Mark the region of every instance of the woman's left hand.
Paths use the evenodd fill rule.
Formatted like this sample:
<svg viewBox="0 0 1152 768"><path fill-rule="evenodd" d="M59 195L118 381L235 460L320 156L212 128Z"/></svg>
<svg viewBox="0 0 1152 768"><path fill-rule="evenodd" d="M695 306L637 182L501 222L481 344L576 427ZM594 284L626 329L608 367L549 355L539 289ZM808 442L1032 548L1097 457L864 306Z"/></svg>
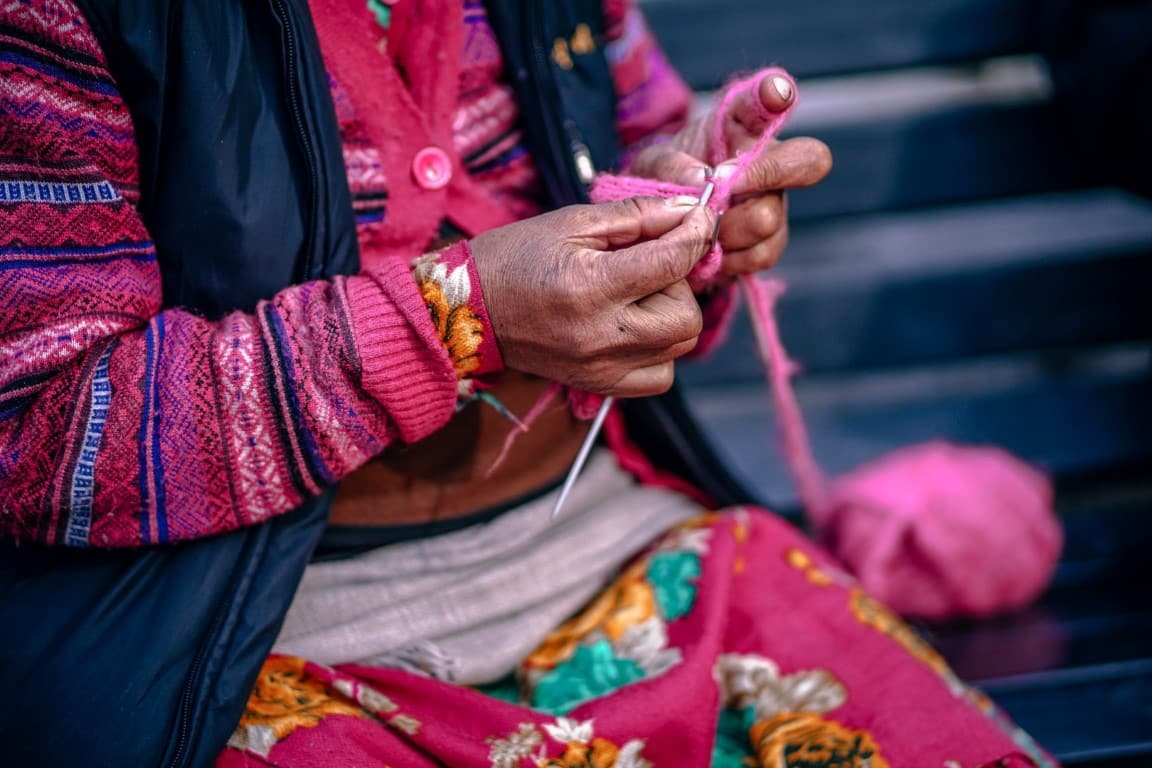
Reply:
<svg viewBox="0 0 1152 768"><path fill-rule="evenodd" d="M812 138L796 138L769 143L747 168L733 189L732 205L722 219L718 236L725 252L721 272L730 276L753 273L775 266L787 243L788 234L786 190L814 185L827 176L832 166L831 152L824 143ZM691 186L704 186L711 131L716 115L711 112L686 126L669 141L647 148L638 155L630 169L631 174ZM767 126L766 112L778 114L788 109L795 99L795 87L791 80L783 76L771 76L761 79L758 89L749 89L731 103L723 117L726 146L737 152L751 151ZM717 165L716 173L720 178L735 171L734 159Z"/></svg>

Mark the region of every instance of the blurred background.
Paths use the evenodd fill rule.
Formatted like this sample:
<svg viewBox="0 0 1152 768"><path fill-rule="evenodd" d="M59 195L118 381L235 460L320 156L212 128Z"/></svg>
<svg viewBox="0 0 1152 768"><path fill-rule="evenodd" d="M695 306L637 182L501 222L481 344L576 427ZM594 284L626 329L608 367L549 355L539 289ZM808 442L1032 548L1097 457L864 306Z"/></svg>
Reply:
<svg viewBox="0 0 1152 768"><path fill-rule="evenodd" d="M902 445L937 438L1001 445L1052 473L1067 543L1053 586L1036 607L998 620L921 626L962 675L986 691L1068 766L1152 766L1152 222L1152 1L1008 0L642 0L647 17L676 67L704 99L732 72L778 63L798 77L802 102L786 133L814 135L831 145L837 165L824 185L792 195L793 242L777 272L791 285L778 310L785 344L806 370L797 385L819 460L830 473L840 473ZM682 373L690 403L729 465L777 510L799 519L798 502L772 442L772 414L749 326L738 319L729 342L713 358Z"/></svg>

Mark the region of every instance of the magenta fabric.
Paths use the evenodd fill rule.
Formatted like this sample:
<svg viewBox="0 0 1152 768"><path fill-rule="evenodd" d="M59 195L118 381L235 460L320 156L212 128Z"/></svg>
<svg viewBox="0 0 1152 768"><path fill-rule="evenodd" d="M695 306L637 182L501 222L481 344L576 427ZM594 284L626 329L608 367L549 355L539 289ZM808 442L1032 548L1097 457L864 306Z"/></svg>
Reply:
<svg viewBox="0 0 1152 768"><path fill-rule="evenodd" d="M404 671L353 666L330 669L287 658L270 658L229 748L219 757L217 768L321 766L416 768L521 768L529 766L738 766L743 757L772 768L791 766L787 754L806 754L810 765L974 768L997 765L1057 765L984 696L961 683L927 643L873 599L796 530L762 510L739 508L708 516L671 531L628 569L588 610L563 627L526 660L519 673L520 700L511 702ZM557 671L598 654L598 660L567 676L565 697L540 694ZM620 658L663 659L632 679L619 675ZM640 651L627 640L629 631L655 621L659 626ZM579 544L574 542L573 563L579 560Z"/></svg>

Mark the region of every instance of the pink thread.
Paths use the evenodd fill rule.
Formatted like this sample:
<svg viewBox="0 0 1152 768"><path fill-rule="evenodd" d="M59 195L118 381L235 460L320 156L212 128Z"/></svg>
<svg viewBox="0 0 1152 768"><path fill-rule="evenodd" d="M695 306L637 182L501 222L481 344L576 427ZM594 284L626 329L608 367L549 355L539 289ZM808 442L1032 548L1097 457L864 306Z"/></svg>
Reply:
<svg viewBox="0 0 1152 768"><path fill-rule="evenodd" d="M777 322L774 313L775 302L787 289L781 280L771 279L762 282L754 275L743 275L740 280L761 359L766 369L782 439L784 456L805 508L814 515L826 505L826 484L824 476L813 456L805 422L791 385L791 379L798 371L798 367L789 357L781 341Z"/></svg>
<svg viewBox="0 0 1152 768"><path fill-rule="evenodd" d="M485 478L490 477L499 468L506 458L516 440L522 433L527 431L532 425L548 408L555 400L562 390L562 385L553 381L522 419L518 419L514 428L510 430L497 457L485 474Z"/></svg>
<svg viewBox="0 0 1152 768"><path fill-rule="evenodd" d="M568 391L568 402L573 414L580 420L593 420L604 400L603 396L593 393L573 388Z"/></svg>
<svg viewBox="0 0 1152 768"><path fill-rule="evenodd" d="M681 196L697 196L700 192L699 188L640 178L607 174L599 174L595 179L589 193L591 202L596 203L613 202L637 196L656 196L666 198Z"/></svg>

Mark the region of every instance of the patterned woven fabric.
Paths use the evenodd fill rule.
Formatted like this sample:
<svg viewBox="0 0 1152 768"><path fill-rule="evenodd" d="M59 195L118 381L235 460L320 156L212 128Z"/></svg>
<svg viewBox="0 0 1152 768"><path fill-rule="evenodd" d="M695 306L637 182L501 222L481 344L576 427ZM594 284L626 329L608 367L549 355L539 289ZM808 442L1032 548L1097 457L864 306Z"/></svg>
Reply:
<svg viewBox="0 0 1152 768"><path fill-rule="evenodd" d="M161 285L154 248L137 212L137 174L131 121L91 31L65 0L35 0L0 5L0 174L6 193L0 204L0 431L0 483L6 500L0 521L3 534L55 544L119 547L190 539L254 523L291 508L367 460L393 439L420 439L448 421L454 409L457 375L406 265L379 265L368 274L288 288L250 314L234 313L214 323L179 309L161 311Z"/></svg>

